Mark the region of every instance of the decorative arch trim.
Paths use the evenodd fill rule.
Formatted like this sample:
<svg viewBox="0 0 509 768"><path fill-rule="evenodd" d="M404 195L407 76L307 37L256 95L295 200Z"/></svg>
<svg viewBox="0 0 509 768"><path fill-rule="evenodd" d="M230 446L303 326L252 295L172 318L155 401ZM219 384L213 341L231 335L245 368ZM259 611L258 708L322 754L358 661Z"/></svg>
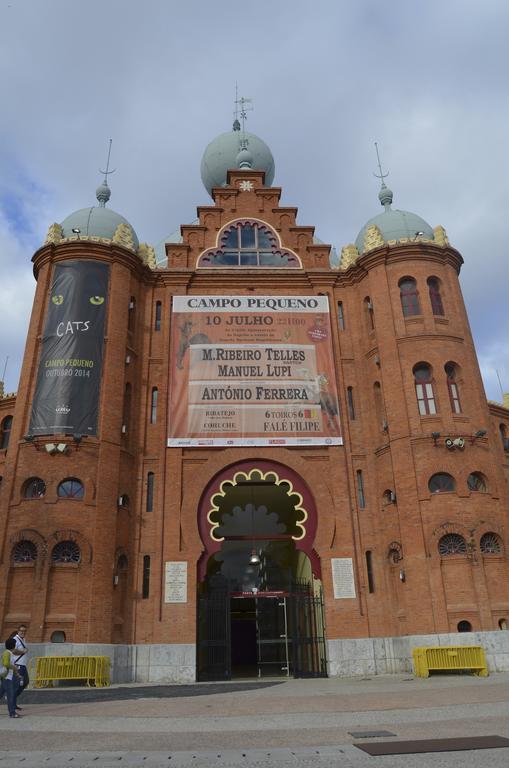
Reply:
<svg viewBox="0 0 509 768"><path fill-rule="evenodd" d="M280 237L275 229L265 221L251 217L233 219L226 223L217 234L215 247L205 249L199 255L196 261L196 268L212 268L217 267L226 268L285 269L302 269L302 262L298 255L292 250L282 245ZM287 262L283 264L236 264L216 263L212 261L226 252L244 251L255 253L261 252L278 255ZM244 248L230 248L227 244L228 238L233 229L241 225L250 225L264 234L271 245L256 245Z"/></svg>
<svg viewBox="0 0 509 768"><path fill-rule="evenodd" d="M200 499L198 507L198 524L200 536L205 548L198 565L198 577L201 581L205 575L208 558L220 550L223 539L214 533L221 523L213 519L214 515L219 509L220 500L225 497L228 487L233 487L243 480L249 480L255 472L265 480L274 477L275 485L288 484L287 496L295 500L295 509L297 514L296 525L300 533L291 537L297 549L307 554L311 562L313 572L316 578L322 578L319 559L313 547L317 526L317 511L313 496L304 480L296 471L285 465L267 460L244 460L225 468L213 477L206 487Z"/></svg>

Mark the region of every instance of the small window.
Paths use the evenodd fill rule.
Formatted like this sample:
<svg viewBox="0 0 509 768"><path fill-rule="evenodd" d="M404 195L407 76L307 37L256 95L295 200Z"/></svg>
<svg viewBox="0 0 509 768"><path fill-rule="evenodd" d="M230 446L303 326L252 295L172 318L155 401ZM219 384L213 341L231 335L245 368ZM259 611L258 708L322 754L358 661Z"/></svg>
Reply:
<svg viewBox="0 0 509 768"><path fill-rule="evenodd" d="M161 331L162 306L162 301L156 301L155 308L154 331Z"/></svg>
<svg viewBox="0 0 509 768"><path fill-rule="evenodd" d="M434 415L437 413L434 393L432 379L432 368L426 363L420 363L413 367L414 380L419 413L421 416L430 415Z"/></svg>
<svg viewBox="0 0 509 768"><path fill-rule="evenodd" d="M428 487L431 493L436 493L455 492L455 482L453 477L447 473L437 473L431 477L428 483Z"/></svg>
<svg viewBox="0 0 509 768"><path fill-rule="evenodd" d="M457 382L458 374L458 369L455 363L449 361L444 367L447 378L447 383L452 412L459 415L461 412L461 406Z"/></svg>
<svg viewBox="0 0 509 768"><path fill-rule="evenodd" d="M81 555L79 547L74 541L62 541L55 546L52 553L52 562L55 563L62 564L79 563L81 559Z"/></svg>
<svg viewBox="0 0 509 768"><path fill-rule="evenodd" d="M438 544L438 548L440 556L446 556L458 554L466 554L467 550L465 539L461 535L454 533L443 535Z"/></svg>
<svg viewBox="0 0 509 768"><path fill-rule="evenodd" d="M366 505L365 500L364 482L363 478L363 474L361 470L357 470L356 474L357 486L357 492L359 508L364 509Z"/></svg>
<svg viewBox="0 0 509 768"><path fill-rule="evenodd" d="M147 476L146 499L146 512L153 512L154 492L154 472L148 472Z"/></svg>
<svg viewBox="0 0 509 768"><path fill-rule="evenodd" d="M388 490L385 490L382 496L383 505L385 506L389 504L395 504L396 502L396 495L394 491L390 489L386 489Z"/></svg>
<svg viewBox="0 0 509 768"><path fill-rule="evenodd" d="M461 620L457 625L457 631L460 632L471 632L472 630L472 626L470 622L466 620Z"/></svg>
<svg viewBox="0 0 509 768"><path fill-rule="evenodd" d="M339 301L337 302L338 322L338 326L340 331L344 331L345 329L345 323L343 306L343 302Z"/></svg>
<svg viewBox="0 0 509 768"><path fill-rule="evenodd" d="M468 475L467 481L467 485L470 491L477 492L486 492L487 488L486 480L483 474L479 472L474 472Z"/></svg>
<svg viewBox="0 0 509 768"><path fill-rule="evenodd" d="M355 412L353 392L353 387L347 387L347 398L349 418L352 420L355 420Z"/></svg>
<svg viewBox="0 0 509 768"><path fill-rule="evenodd" d="M125 554L121 554L118 559L117 562L117 571L119 572L123 572L127 571L128 567L128 559L126 555Z"/></svg>
<svg viewBox="0 0 509 768"><path fill-rule="evenodd" d="M367 550L365 554L366 562L366 567L368 582L368 589L369 593L374 593L375 589L374 584L373 567L372 552Z"/></svg>
<svg viewBox="0 0 509 768"><path fill-rule="evenodd" d="M143 571L142 594L142 598L146 600L149 596L150 588L150 556L146 555L143 558Z"/></svg>
<svg viewBox="0 0 509 768"><path fill-rule="evenodd" d="M122 435L127 435L130 429L131 409L132 393L132 389L131 385L128 381L125 385L124 396L123 410L122 419Z"/></svg>
<svg viewBox="0 0 509 768"><path fill-rule="evenodd" d="M415 279L410 277L404 277L399 282L400 296L403 313L405 317L420 315L421 311L417 286Z"/></svg>
<svg viewBox="0 0 509 768"><path fill-rule="evenodd" d="M374 330L375 327L374 322L374 315L373 304L369 296L364 299L364 305L368 329L370 331Z"/></svg>
<svg viewBox="0 0 509 768"><path fill-rule="evenodd" d="M378 382L374 382L373 389L373 393L376 417L378 430L382 431L386 431L387 427L386 422L384 416L383 401L381 387L380 383Z"/></svg>
<svg viewBox="0 0 509 768"><path fill-rule="evenodd" d="M480 550L482 554L502 554L502 545L500 537L496 533L492 532L489 532L482 535L480 542Z"/></svg>
<svg viewBox="0 0 509 768"><path fill-rule="evenodd" d="M59 498L73 499L78 500L84 498L84 487L81 481L75 478L67 478L60 483L57 490L57 494Z"/></svg>
<svg viewBox="0 0 509 768"><path fill-rule="evenodd" d="M500 618L498 622L499 629L502 630L507 631L508 627L508 624L506 618Z"/></svg>
<svg viewBox="0 0 509 768"><path fill-rule="evenodd" d="M37 558L37 547L32 541L26 540L22 540L14 546L12 555L14 563L34 563Z"/></svg>
<svg viewBox="0 0 509 768"><path fill-rule="evenodd" d="M150 423L154 425L157 421L157 415L158 393L158 388L154 387L153 389L152 387L151 400Z"/></svg>
<svg viewBox="0 0 509 768"><path fill-rule="evenodd" d="M12 427L13 417L11 416L6 416L3 420L0 427L0 450L5 450L8 448L11 431Z"/></svg>
<svg viewBox="0 0 509 768"><path fill-rule="evenodd" d="M50 641L53 643L65 643L66 641L66 636L64 631L62 630L55 630L51 635Z"/></svg>
<svg viewBox="0 0 509 768"><path fill-rule="evenodd" d="M128 331L133 332L135 328L136 306L136 300L134 296L131 296L129 301L128 310Z"/></svg>
<svg viewBox="0 0 509 768"><path fill-rule="evenodd" d="M444 316L445 314L442 301L440 289L440 282L438 278L434 277L429 277L427 281L429 292L430 300L432 311L435 316Z"/></svg>
<svg viewBox="0 0 509 768"><path fill-rule="evenodd" d="M500 433L501 437L502 445L504 452L509 452L509 438L507 435L507 430L506 425L502 424L499 425Z"/></svg>
<svg viewBox="0 0 509 768"><path fill-rule="evenodd" d="M45 483L42 479L35 477L28 479L25 484L24 489L24 498L29 499L34 499L41 498L45 495L46 489Z"/></svg>

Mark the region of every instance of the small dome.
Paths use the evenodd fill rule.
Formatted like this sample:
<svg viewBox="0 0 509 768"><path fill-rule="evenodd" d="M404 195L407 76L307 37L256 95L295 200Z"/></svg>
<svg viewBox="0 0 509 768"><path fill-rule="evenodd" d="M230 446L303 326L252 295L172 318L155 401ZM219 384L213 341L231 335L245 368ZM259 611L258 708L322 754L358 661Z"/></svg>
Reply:
<svg viewBox="0 0 509 768"><path fill-rule="evenodd" d="M124 224L128 225L132 232L135 251L139 246L139 242L135 232L127 220L117 213L110 209L100 206L95 206L78 210L68 216L61 224L63 238L74 237L78 234L83 237L98 237L112 240L119 225ZM79 229L79 233L73 232L73 229Z"/></svg>
<svg viewBox="0 0 509 768"><path fill-rule="evenodd" d="M242 133L235 125L232 131L218 135L206 148L201 161L201 179L210 196L212 188L226 186L227 182L227 170L237 168L237 160L241 147L241 142L247 139L247 148L252 157L252 169L265 171L265 186L271 186L274 178L275 166L272 154L268 146L257 136L248 132Z"/></svg>
<svg viewBox="0 0 509 768"><path fill-rule="evenodd" d="M392 191L383 184L379 194L379 200L386 210L369 220L360 231L356 239L355 244L360 254L364 253L364 240L366 231L370 225L376 225L385 241L407 239L411 240L423 236L427 239L434 240L434 232L431 226L419 216L413 213L391 208L392 198Z"/></svg>

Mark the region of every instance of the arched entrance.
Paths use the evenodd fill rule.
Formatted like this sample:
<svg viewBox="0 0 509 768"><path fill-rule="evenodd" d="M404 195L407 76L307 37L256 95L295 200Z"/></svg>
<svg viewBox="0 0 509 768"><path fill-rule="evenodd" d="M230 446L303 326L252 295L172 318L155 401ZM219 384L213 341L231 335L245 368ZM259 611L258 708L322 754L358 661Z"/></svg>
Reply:
<svg viewBox="0 0 509 768"><path fill-rule="evenodd" d="M228 467L213 479L202 496L199 508L199 528L205 550L198 564L198 602L197 675L199 680L222 680L241 677L287 676L308 677L326 676L326 666L320 562L313 548L317 519L313 498L301 477L288 467L273 462L252 460Z"/></svg>

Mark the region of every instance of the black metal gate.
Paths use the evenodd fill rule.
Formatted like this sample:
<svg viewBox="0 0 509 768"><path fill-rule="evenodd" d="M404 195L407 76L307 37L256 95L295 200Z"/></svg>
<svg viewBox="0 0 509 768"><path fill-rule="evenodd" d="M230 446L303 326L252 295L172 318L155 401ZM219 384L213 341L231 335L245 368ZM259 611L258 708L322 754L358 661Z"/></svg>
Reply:
<svg viewBox="0 0 509 768"><path fill-rule="evenodd" d="M325 633L322 592L311 592L311 585L293 584L291 592L277 594L260 592L249 595L249 599L254 600L256 607L256 622L258 657L257 663L258 677L266 674L299 677L327 677ZM198 597L198 681L230 680L232 673L231 656L231 594L227 580L218 574L206 581L204 592Z"/></svg>

